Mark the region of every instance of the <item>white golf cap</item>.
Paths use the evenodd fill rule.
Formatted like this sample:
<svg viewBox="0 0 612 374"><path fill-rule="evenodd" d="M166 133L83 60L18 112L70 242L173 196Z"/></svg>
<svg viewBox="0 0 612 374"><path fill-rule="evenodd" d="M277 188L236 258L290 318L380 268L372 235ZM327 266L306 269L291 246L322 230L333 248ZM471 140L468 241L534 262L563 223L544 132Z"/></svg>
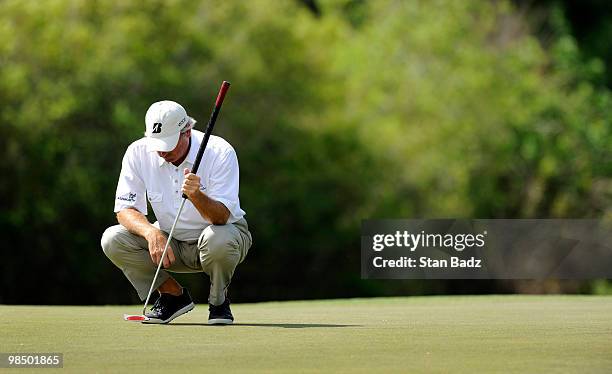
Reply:
<svg viewBox="0 0 612 374"><path fill-rule="evenodd" d="M189 118L184 108L179 104L173 101L165 101L154 102L146 112L145 119L146 128L145 135L148 150L153 151L168 152L174 149L177 145L181 130L189 123Z"/></svg>

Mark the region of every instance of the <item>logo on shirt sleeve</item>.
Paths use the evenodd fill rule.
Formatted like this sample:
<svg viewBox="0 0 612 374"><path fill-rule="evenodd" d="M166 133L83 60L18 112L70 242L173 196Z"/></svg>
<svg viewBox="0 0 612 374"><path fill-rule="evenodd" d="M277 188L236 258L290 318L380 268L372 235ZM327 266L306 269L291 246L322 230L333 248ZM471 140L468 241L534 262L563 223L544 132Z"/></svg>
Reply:
<svg viewBox="0 0 612 374"><path fill-rule="evenodd" d="M131 193L131 192L117 197L118 201L119 200L130 202L135 202L136 198L136 193Z"/></svg>

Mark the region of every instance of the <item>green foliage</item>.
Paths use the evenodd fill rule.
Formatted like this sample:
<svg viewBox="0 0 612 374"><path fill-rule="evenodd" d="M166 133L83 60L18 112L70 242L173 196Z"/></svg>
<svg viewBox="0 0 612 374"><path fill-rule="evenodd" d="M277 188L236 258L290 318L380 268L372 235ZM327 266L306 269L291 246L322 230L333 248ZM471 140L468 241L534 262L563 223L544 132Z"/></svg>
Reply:
<svg viewBox="0 0 612 374"><path fill-rule="evenodd" d="M2 273L4 284L23 284L19 290L3 289L2 302L129 302L128 284L98 249L102 231L116 221L111 208L121 159L127 145L142 135L144 113L152 101L169 98L182 103L204 127L219 84L224 78L234 83L215 132L229 140L238 152L241 168L241 199L256 241L247 262L239 269L233 292L244 299L318 297L401 292L444 292L439 284L370 284L358 280L360 220L367 218L456 216L473 217L611 217L612 136L609 92L588 83L603 70L596 62L584 68L572 37L563 32L551 49L544 49L528 31L519 15L507 4L476 1L376 2L333 0L320 2L321 17L315 17L297 3L267 0L224 2L180 0L164 1L110 1L58 0L41 2L5 1L0 3L0 146L2 230L16 243ZM35 274L45 277L51 286L41 300ZM206 288L193 281L203 299ZM81 285L72 294L65 291L74 284Z"/></svg>
<svg viewBox="0 0 612 374"><path fill-rule="evenodd" d="M612 295L612 283L608 280L597 280L593 282L592 287L592 293L598 295Z"/></svg>
<svg viewBox="0 0 612 374"><path fill-rule="evenodd" d="M383 152L396 167L380 184L380 196L391 198L395 213L383 207L386 215L407 216L546 217L580 217L610 214L611 162L612 130L610 126L609 91L597 91L586 81L575 44L570 35L564 34L550 51L543 50L536 39L523 31L524 22L505 5L469 2L443 2L443 6L429 6L422 2L376 2L371 4L370 17L339 51L336 70L347 80L347 120L353 123L374 152Z"/></svg>

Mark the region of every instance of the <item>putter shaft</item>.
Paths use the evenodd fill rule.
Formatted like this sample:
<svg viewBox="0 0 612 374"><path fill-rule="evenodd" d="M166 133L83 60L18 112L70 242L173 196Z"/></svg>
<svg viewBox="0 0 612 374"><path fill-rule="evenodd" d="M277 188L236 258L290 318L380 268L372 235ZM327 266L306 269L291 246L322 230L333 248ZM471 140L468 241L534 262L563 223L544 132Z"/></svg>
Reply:
<svg viewBox="0 0 612 374"><path fill-rule="evenodd" d="M183 198L170 231L167 240L164 250L161 257L149 291L143 307L143 315L145 315L146 309L151 295L154 288L155 283L159 273L169 246L171 240L177 223L187 198Z"/></svg>

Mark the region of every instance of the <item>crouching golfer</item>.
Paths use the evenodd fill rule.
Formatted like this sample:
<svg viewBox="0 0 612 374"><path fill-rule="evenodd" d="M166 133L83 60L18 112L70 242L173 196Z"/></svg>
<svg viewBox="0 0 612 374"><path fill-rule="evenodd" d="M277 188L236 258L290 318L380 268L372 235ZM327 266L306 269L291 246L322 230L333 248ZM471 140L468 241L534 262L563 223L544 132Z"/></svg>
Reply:
<svg viewBox="0 0 612 374"><path fill-rule="evenodd" d="M162 261L164 270L160 271L154 287L159 293L159 297L147 315L149 323L166 323L195 308L187 288L182 287L168 272L205 272L210 276L209 324L229 324L233 322L227 290L237 265L243 261L252 243L252 238L239 202L239 168L236 154L231 145L222 138L211 135L197 174L190 173L204 134L192 128L195 122L177 102L161 101L150 106L145 117L146 130L145 137L130 144L124 156L117 188L114 208L119 224L109 228L104 232L101 242L104 253L124 274L132 284L142 300L146 298L158 264ZM182 199L183 192L188 198L176 227L165 258L161 258L167 237ZM147 197L158 221L152 224L146 219L147 209Z"/></svg>

